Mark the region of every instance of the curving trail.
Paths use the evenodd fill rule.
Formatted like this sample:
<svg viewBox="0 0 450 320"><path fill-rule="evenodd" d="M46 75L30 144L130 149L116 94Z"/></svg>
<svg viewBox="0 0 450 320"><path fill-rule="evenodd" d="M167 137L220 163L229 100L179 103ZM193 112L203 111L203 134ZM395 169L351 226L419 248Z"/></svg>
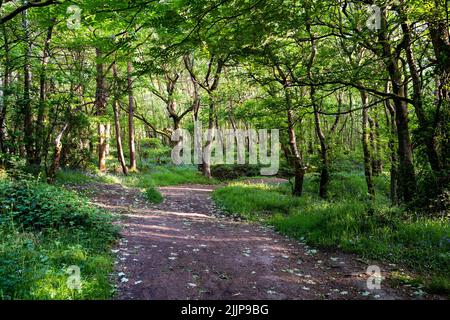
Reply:
<svg viewBox="0 0 450 320"><path fill-rule="evenodd" d="M121 214L122 238L114 251L117 255L116 267L118 299L175 299L179 300L192 299L406 299L417 298L411 288L405 287L393 289L384 281L381 290L368 290L366 284L368 263L352 255L335 252L324 252L315 250L302 243L283 237L270 228L256 224L237 222L222 216L211 199L212 186L195 185L160 188L166 199L159 205L148 205L138 189L126 189L119 185L94 184L88 186L94 203L107 209ZM392 267L382 266L382 271Z"/></svg>

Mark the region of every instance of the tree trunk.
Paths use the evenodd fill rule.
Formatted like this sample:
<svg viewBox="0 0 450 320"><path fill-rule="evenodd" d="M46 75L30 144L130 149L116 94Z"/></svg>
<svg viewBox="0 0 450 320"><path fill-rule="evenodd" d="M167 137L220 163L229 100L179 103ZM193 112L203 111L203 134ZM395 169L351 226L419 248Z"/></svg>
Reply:
<svg viewBox="0 0 450 320"><path fill-rule="evenodd" d="M306 23L306 27L310 38L311 49L311 53L307 67L308 78L311 83L310 90L310 94L311 104L313 105L314 113L314 117L316 133L320 143L320 150L319 154L321 159L321 170L320 175L319 196L326 199L327 195L329 181L328 152L326 138L324 134L322 129L320 116L317 104L315 98L315 89L312 68L314 64L317 53L316 41L315 37L311 31L311 23L309 15Z"/></svg>
<svg viewBox="0 0 450 320"><path fill-rule="evenodd" d="M44 142L45 137L44 128L45 130L44 122L46 110L47 80L47 76L46 71L50 56L50 44L52 36L53 30L53 21L51 25L47 31L47 36L45 40L42 59L39 83L39 104L37 121L36 128L36 164L39 165L41 164L42 154L42 149Z"/></svg>
<svg viewBox="0 0 450 320"><path fill-rule="evenodd" d="M390 153L390 161L391 165L390 172L390 196L392 205L398 205L398 162L396 148L396 143L395 139L396 133L395 110L392 105L390 100L386 100L385 105L386 114L387 128L389 128L389 142L388 142ZM386 93L389 93L389 85L386 85Z"/></svg>
<svg viewBox="0 0 450 320"><path fill-rule="evenodd" d="M105 127L106 140L105 144L106 142L105 152L106 156L109 156L110 154L110 149L111 131L111 124L109 123L107 123Z"/></svg>
<svg viewBox="0 0 450 320"><path fill-rule="evenodd" d="M398 143L399 173L398 182L399 186L398 191L399 200L407 203L411 201L415 195L416 191L416 177L414 168L412 147L410 137L408 119L408 103L402 98L406 98L407 91L404 84L401 71L399 65L399 58L393 53L387 34L387 28L386 13L383 9L381 17L381 31L379 33L379 41L382 46L383 54L386 64L386 68L392 83L392 91L396 97L393 98L396 120Z"/></svg>
<svg viewBox="0 0 450 320"><path fill-rule="evenodd" d="M209 133L208 138L205 144L204 149L206 151L210 154L209 149L211 147L212 143L212 130L214 130L214 112L215 106L213 101L211 100L209 110L209 120L208 125ZM202 167L203 175L208 178L210 179L212 178L211 169L211 156L209 156L209 159L205 159L205 157L203 157L203 163ZM210 99L213 99L211 96Z"/></svg>
<svg viewBox="0 0 450 320"><path fill-rule="evenodd" d="M327 146L326 139L321 127L321 122L319 112L315 107L314 115L316 127L316 132L319 139L320 145L320 151L319 153L321 160L320 183L319 188L319 195L322 199L327 197L329 180L329 174L328 151Z"/></svg>
<svg viewBox="0 0 450 320"><path fill-rule="evenodd" d="M65 124L61 131L60 132L57 136L54 142L55 147L53 159L51 167L50 166L49 171L47 174L47 179L48 183L53 184L55 181L56 173L60 165L62 146L62 145L61 141L64 133L67 129L69 124Z"/></svg>
<svg viewBox="0 0 450 320"><path fill-rule="evenodd" d="M423 108L422 89L422 83L419 70L416 64L412 47L412 43L410 27L406 21L406 17L403 17L404 20L401 25L404 36L404 45L408 64L411 76L413 87L413 104L420 128L420 137L425 146L428 159L432 169L437 173L441 170L442 167L439 161L438 151L437 150L435 136L435 132L431 124L427 118Z"/></svg>
<svg viewBox="0 0 450 320"><path fill-rule="evenodd" d="M23 95L22 108L24 132L24 141L26 154L27 164L35 164L34 144L33 137L33 133L32 112L30 92L31 86L31 61L30 63L32 46L30 36L28 16L27 9L22 14L22 22L25 35L24 42L25 40L24 67L24 82Z"/></svg>
<svg viewBox="0 0 450 320"><path fill-rule="evenodd" d="M378 176L382 173L381 161L378 150L379 150L379 143L378 130L379 124L378 126L378 122L368 115L368 119L370 128L370 141L371 157L372 165L371 163L373 177L374 176Z"/></svg>
<svg viewBox="0 0 450 320"><path fill-rule="evenodd" d="M95 103L96 107L96 115L100 117L104 116L106 111L106 88L104 70L103 71L102 52L100 48L96 48L96 53L97 63L96 67L97 71L96 80L96 99ZM100 118L98 125L98 153L99 169L102 173L106 171L106 126L103 122L104 120Z"/></svg>
<svg viewBox="0 0 450 320"><path fill-rule="evenodd" d="M294 168L294 178L295 178L293 191L293 195L298 197L302 195L303 190L303 186L305 171L305 167L302 156L298 149L295 131L295 126L293 118L292 105L291 99L290 97L289 88L285 88L286 96L286 100L288 109L287 113L288 127L289 139L289 143L291 151L292 161Z"/></svg>
<svg viewBox="0 0 450 320"><path fill-rule="evenodd" d="M447 188L450 183L450 176L448 173L450 169L450 88L450 36L448 16L447 10L447 19L436 20L429 23L429 33L433 47L437 64L435 69L436 79L436 87L435 110L432 122L433 136L438 137L439 143L439 157L443 174L438 175L439 177L438 181L441 189ZM436 7L435 10L441 10L437 1L435 3ZM447 0L443 3L447 6Z"/></svg>
<svg viewBox="0 0 450 320"><path fill-rule="evenodd" d="M369 103L369 99L366 91L360 91L361 99L363 108L362 113L362 143L363 147L365 176L368 189L368 193L372 201L375 197L375 192L373 182L373 173L371 152L369 144L369 120L368 109L367 107Z"/></svg>
<svg viewBox="0 0 450 320"><path fill-rule="evenodd" d="M395 98L394 102L396 119L396 123L398 139L399 170L399 198L406 202L410 202L413 198L416 192L416 181L413 160L412 147L410 139L408 120L408 110L407 103ZM393 90L394 94L399 94L404 97L404 88L400 89L397 81L397 85L393 85Z"/></svg>
<svg viewBox="0 0 450 320"><path fill-rule="evenodd" d="M193 86L193 100L192 105L193 115L193 119L194 123L197 123L199 119L198 115L200 110L201 102L199 90L199 85L193 73L194 65L194 57L185 56L184 59L185 66L188 71L189 71L190 77L191 82ZM202 159L198 159L203 156L202 155L198 155L199 158L195 159L194 158L194 163L202 163ZM198 164L197 169L198 167L198 171L202 172L203 170L203 166L202 164ZM198 146L194 146L195 149Z"/></svg>
<svg viewBox="0 0 450 320"><path fill-rule="evenodd" d="M7 136L6 131L6 118L8 106L9 97L10 93L9 86L10 68L9 57L9 40L6 31L5 25L3 25L4 45L5 65L4 69L4 73L2 81L2 96L0 102L0 152L5 154L9 151L6 144L6 140Z"/></svg>
<svg viewBox="0 0 450 320"><path fill-rule="evenodd" d="M135 139L134 116L134 111L135 103L134 105L133 86L132 76L133 68L132 63L130 60L127 65L127 69L128 91L129 100L128 127L129 135L130 167L130 171L137 171L136 154Z"/></svg>
<svg viewBox="0 0 450 320"><path fill-rule="evenodd" d="M117 151L118 160L122 168L122 172L126 175L128 175L128 167L127 167L123 151L122 141L121 137L120 116L117 101L118 100L117 96L119 88L117 87L118 81L117 70L117 66L115 62L113 65L113 77L116 85L114 95L114 99L112 104L114 116L115 132Z"/></svg>
<svg viewBox="0 0 450 320"><path fill-rule="evenodd" d="M8 82L7 84L8 73L6 73L4 77L5 78L0 79L0 94L1 92L0 99L0 152L4 154L8 153L7 152L6 143L6 120L7 100L6 96L7 96L6 92L8 89ZM5 71L7 71L7 68L5 68ZM0 161L3 162L3 159Z"/></svg>
<svg viewBox="0 0 450 320"><path fill-rule="evenodd" d="M350 127L349 144L349 149L350 151L354 151L354 126L355 122L354 118L353 113L350 113L350 119L351 119L350 123ZM350 92L349 99L350 106L349 107L351 111L353 108L353 98L351 93Z"/></svg>

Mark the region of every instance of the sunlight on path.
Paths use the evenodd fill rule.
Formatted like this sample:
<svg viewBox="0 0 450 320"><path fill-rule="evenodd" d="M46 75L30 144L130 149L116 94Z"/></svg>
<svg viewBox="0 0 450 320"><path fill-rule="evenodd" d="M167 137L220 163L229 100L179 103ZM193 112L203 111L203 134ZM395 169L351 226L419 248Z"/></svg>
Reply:
<svg viewBox="0 0 450 320"><path fill-rule="evenodd" d="M383 286L382 290L371 291L366 288L366 265L353 256L335 252L331 253L321 252L303 243L287 239L266 226L233 221L223 216L210 198L214 187L197 185L160 188L166 200L161 205L151 205L145 202L138 190L125 189L118 185L103 185L94 189L93 201L104 208L121 214L122 239L113 253L117 255L116 269L117 277L118 299L325 299L385 299L408 298L408 294Z"/></svg>

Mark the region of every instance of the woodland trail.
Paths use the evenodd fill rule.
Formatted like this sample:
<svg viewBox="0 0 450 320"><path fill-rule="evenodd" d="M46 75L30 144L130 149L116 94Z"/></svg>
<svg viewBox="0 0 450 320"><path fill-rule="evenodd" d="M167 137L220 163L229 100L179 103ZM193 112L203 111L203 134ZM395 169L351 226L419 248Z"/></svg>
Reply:
<svg viewBox="0 0 450 320"><path fill-rule="evenodd" d="M214 186L192 185L159 188L166 199L159 205L149 205L138 190L126 188L119 185L92 184L85 187L90 189L92 201L105 209L121 214L121 240L113 252L117 255L116 270L117 293L116 299L174 300L219 299L408 299L417 298L410 287L394 288L382 281L382 290L367 290L367 271L369 263L349 254L339 252L316 250L303 243L284 237L268 227L234 220L221 215L220 210L216 208L211 198ZM382 271L386 270L391 267L382 266Z"/></svg>

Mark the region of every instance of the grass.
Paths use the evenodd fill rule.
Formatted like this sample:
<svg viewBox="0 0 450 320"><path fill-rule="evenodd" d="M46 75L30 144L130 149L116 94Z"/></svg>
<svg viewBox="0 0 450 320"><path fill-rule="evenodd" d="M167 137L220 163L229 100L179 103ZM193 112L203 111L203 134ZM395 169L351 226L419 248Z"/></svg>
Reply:
<svg viewBox="0 0 450 320"><path fill-rule="evenodd" d="M155 166L137 173L132 173L127 176L111 174L104 174L96 172L92 173L86 173L81 171L71 170L62 170L57 173L57 182L59 185L72 184L80 185L94 182L114 184L122 184L128 187L134 187L144 189L157 186L172 186L186 184L214 184L219 183L214 179L209 179L205 177L193 166Z"/></svg>
<svg viewBox="0 0 450 320"><path fill-rule="evenodd" d="M308 174L304 184L304 195L300 198L292 197L290 193L290 185L270 185L262 184L250 185L243 182L235 181L228 186L215 191L213 197L217 204L231 214L237 214L247 219L271 224L281 233L298 238L305 238L309 244L325 247L337 247L345 251L354 252L362 256L403 265L415 272L419 276L408 282L426 282L429 291L449 294L450 280L450 225L448 219L418 217L399 208L390 208L389 203L389 176L383 175L374 179L377 196L374 202L368 202L364 174L353 169L350 162L350 170L334 174L330 184L328 202L318 198L318 175ZM153 166L141 172L127 176L93 174L87 175L80 172L69 171L59 172L58 177L60 182L77 184L93 182L120 183L128 187L141 188L151 203L159 203L164 199L155 187L185 184L214 184L218 181L207 179L201 175L195 167Z"/></svg>
<svg viewBox="0 0 450 320"><path fill-rule="evenodd" d="M46 235L20 231L15 226L1 226L0 231L0 299L66 300L83 299L107 299L113 296L113 288L110 282L109 275L113 270L113 258L108 250L109 246L105 244L101 246L95 239L96 235L92 233L81 235L68 232L55 232ZM68 267L74 265L79 267L81 272L81 291L70 289L68 285ZM93 244L90 240L94 240L98 244Z"/></svg>
<svg viewBox="0 0 450 320"><path fill-rule="evenodd" d="M235 183L214 192L213 199L227 212L237 214L250 220L259 220L272 225L280 232L295 238L303 238L310 244L323 247L336 247L349 252L354 252L362 256L405 266L418 274L421 282L425 282L429 291L450 294L450 226L448 218L439 219L416 216L399 208L389 207L387 177L381 176L376 179L377 198L374 203L367 202L366 187L363 174L357 173L336 174L330 186L330 198L327 202L316 197L317 185L317 176L308 176L305 182L305 194L300 198L291 197L289 186L249 185Z"/></svg>
<svg viewBox="0 0 450 320"><path fill-rule="evenodd" d="M124 184L142 188L146 188L149 186L173 186L185 184L213 184L218 182L213 179L209 179L203 176L195 167L187 166L180 167L174 166L155 166L147 172L142 172L141 174L133 175L124 178Z"/></svg>
<svg viewBox="0 0 450 320"><path fill-rule="evenodd" d="M117 236L117 229L113 225L111 216L88 204L87 200L61 188L34 181L10 181L4 178L0 183L0 298L5 300L16 299L62 300L71 299L107 299L113 296L114 290L110 280L114 261L110 249ZM81 291L73 290L68 285L69 275L67 269L73 265L80 269Z"/></svg>
<svg viewBox="0 0 450 320"><path fill-rule="evenodd" d="M288 214L294 208L299 206L304 199L291 197L283 192L279 187L263 184L258 184L252 185L239 182L233 182L229 187L221 188L214 192L213 198L219 206L223 208L230 213L238 213L243 217L249 220L257 220L271 214L276 213Z"/></svg>
<svg viewBox="0 0 450 320"><path fill-rule="evenodd" d="M94 173L75 170L59 170L56 175L56 181L57 185L68 185L72 184L77 185L82 185L95 182L102 183L113 184L117 183L121 183L121 177L109 174L103 174L99 172L94 172Z"/></svg>

